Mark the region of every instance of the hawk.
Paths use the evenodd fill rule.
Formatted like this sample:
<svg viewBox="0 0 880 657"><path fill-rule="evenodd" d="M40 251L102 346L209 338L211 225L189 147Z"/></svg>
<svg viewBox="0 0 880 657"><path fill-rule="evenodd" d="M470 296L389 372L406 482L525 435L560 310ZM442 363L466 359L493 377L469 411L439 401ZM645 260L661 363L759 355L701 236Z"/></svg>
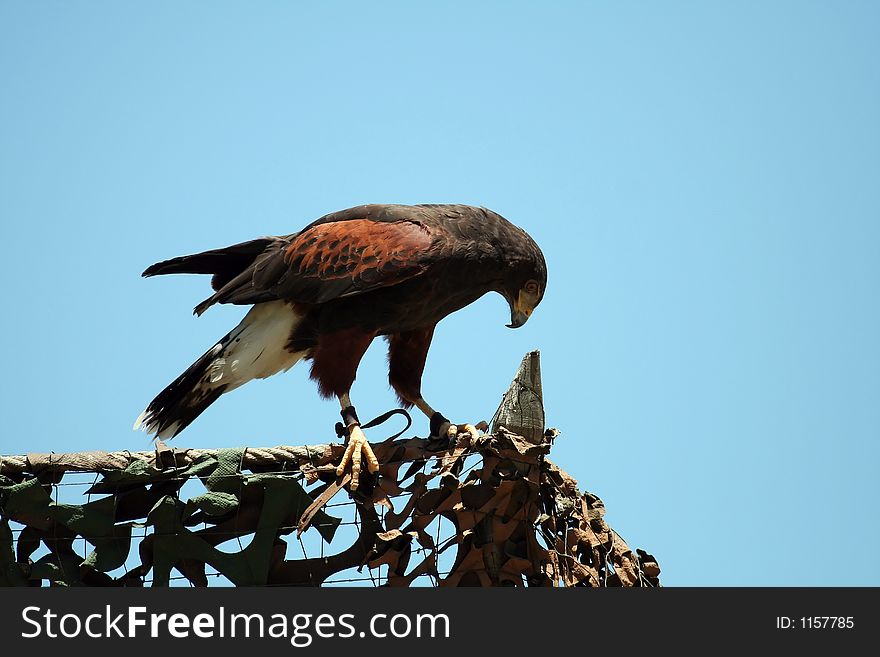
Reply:
<svg viewBox="0 0 880 657"><path fill-rule="evenodd" d="M134 424L161 439L175 437L221 395L257 378L265 378L289 369L300 360L311 360L311 374L322 396L338 398L349 443L337 471L341 476L351 461L353 490L358 487L362 458L372 474L378 470L378 462L362 430L349 394L362 356L376 336L385 336L389 346L389 381L405 409L416 405L430 420L432 436L452 435L458 429L421 397L421 380L435 327L440 320L492 291L503 295L510 307L512 328L523 326L543 297L547 280L545 258L532 237L490 209L462 205L360 205L327 215L291 235L260 238L223 248L175 258L152 265L143 272L143 277L176 273L211 274L214 293L194 308L198 316L217 303L251 305L244 319L155 397Z"/></svg>

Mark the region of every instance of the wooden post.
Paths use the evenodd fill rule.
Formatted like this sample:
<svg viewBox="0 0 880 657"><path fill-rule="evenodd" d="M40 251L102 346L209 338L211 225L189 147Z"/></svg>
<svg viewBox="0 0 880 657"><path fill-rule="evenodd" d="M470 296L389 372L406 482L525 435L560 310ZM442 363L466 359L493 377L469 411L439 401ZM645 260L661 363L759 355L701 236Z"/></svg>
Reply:
<svg viewBox="0 0 880 657"><path fill-rule="evenodd" d="M491 432L497 432L502 427L525 438L533 444L540 444L545 431L545 422L540 365L540 352L536 350L525 355L510 386L504 396L491 424Z"/></svg>

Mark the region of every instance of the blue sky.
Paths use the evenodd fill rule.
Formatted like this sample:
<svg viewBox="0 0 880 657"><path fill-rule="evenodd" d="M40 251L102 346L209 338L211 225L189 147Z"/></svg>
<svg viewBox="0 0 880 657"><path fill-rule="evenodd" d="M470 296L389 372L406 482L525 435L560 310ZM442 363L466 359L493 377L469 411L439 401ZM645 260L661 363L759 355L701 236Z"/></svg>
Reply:
<svg viewBox="0 0 880 657"><path fill-rule="evenodd" d="M530 231L546 253L550 280L544 302L525 328L511 332L504 299L489 296L440 323L422 387L427 400L457 421L489 419L524 352L541 348L548 422L564 431L551 457L608 505L607 521L631 543L657 555L666 585L880 585L877 559L880 444L880 210L879 8L871 2L449 3L6 2L0 3L0 215L3 223L3 365L0 452L148 449L146 436L129 430L135 417L155 394L241 318L244 309L218 306L197 320L189 311L209 290L204 277L139 278L153 261L265 235L290 233L327 212L366 202L457 202L488 206ZM174 441L178 446L211 447L327 442L337 417L337 403L321 401L301 365L285 375L253 383L224 397ZM364 359L352 397L364 417L391 408L382 343L377 342Z"/></svg>

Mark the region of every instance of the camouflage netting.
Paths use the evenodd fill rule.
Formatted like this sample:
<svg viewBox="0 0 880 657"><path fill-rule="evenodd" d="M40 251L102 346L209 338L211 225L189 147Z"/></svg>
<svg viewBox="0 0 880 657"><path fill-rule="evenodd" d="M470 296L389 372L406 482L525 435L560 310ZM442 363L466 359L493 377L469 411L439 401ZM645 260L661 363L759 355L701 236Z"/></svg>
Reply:
<svg viewBox="0 0 880 657"><path fill-rule="evenodd" d="M604 503L592 493L579 493L575 481L546 458L558 432L544 431L538 353L527 355L492 424L492 433L477 436L465 432L453 440L409 438L373 444L381 466L377 477L363 476L358 491L349 491L350 475L338 479L334 470L345 448L340 444L288 447L207 450L170 449L160 442L155 452L91 452L0 457L0 585L166 586L178 582L198 586L221 582L236 585L316 586L360 582L392 586L659 586L657 561L643 550L632 551L604 519ZM65 503L58 492L64 487L84 488L85 504ZM82 473L91 473L92 482L68 482ZM345 523L339 515L348 510L353 519ZM316 555L309 556L305 547L310 540Z"/></svg>
<svg viewBox="0 0 880 657"><path fill-rule="evenodd" d="M30 455L26 457L3 457L0 467L0 585L64 585L115 586L168 585L174 568L193 585L207 586L206 566L219 572L235 585L320 585L336 573L352 568L380 569L382 584L406 587L422 576L441 586L557 585L570 586L658 586L659 567L653 558L639 549L635 554L604 521L604 505L595 495L578 493L575 481L545 458L552 444L553 431L536 445L502 429L474 440L466 433L453 444L414 438L378 444L376 452L382 464L377 482L364 481L351 496L360 523L354 543L328 557L287 558L287 537L312 530L330 545L340 521L322 508L348 481L337 482L332 464L341 457L342 445L271 449L171 450L143 453ZM85 492L93 500L83 504L61 504L52 497L66 472L88 470L99 474ZM439 516L453 523L454 534L440 543L426 528ZM187 480L201 481L203 492L184 500L179 493ZM216 548L224 541L249 537L248 545L232 553ZM438 567L440 553L455 548L452 567L444 573ZM135 546L132 530L145 527L144 538ZM46 553L36 561L31 558L41 545ZM476 466L465 468L468 458L477 458Z"/></svg>

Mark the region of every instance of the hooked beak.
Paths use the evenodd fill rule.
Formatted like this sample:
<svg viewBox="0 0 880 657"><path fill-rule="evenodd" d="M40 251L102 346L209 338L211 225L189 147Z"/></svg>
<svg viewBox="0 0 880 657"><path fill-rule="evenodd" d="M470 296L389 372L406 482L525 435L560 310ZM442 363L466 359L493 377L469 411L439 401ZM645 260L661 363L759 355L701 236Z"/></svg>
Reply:
<svg viewBox="0 0 880 657"><path fill-rule="evenodd" d="M518 328L524 325L528 319L530 315L525 312L521 311L513 311L511 315L511 323L505 326L512 329Z"/></svg>
<svg viewBox="0 0 880 657"><path fill-rule="evenodd" d="M518 328L524 325L534 310L535 302L534 296L528 294L523 291L520 291L515 301L511 306L511 324L506 325L509 328Z"/></svg>

